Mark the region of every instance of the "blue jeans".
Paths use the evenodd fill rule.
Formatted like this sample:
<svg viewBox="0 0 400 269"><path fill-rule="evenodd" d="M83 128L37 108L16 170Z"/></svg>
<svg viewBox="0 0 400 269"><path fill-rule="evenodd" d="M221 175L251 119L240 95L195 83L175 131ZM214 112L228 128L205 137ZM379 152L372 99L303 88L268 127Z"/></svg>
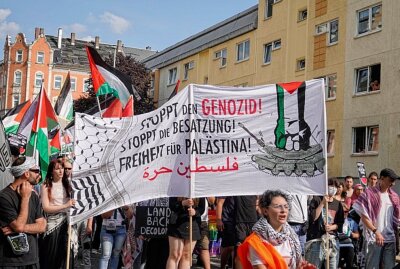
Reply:
<svg viewBox="0 0 400 269"><path fill-rule="evenodd" d="M102 228L100 236L101 242L102 252L101 256L99 260L99 269L108 269L106 268L114 269L118 269L119 257L126 238L126 230L125 226L118 226L116 231L112 233L106 231L105 227Z"/></svg>
<svg viewBox="0 0 400 269"><path fill-rule="evenodd" d="M311 243L311 246L306 248L305 253L305 260L314 265L318 268L321 268L323 263L325 262L325 257L326 255L323 246L321 246L322 241L318 241ZM339 241L335 239L335 244L332 245L331 255L329 257L329 269L335 269L338 267L339 257Z"/></svg>
<svg viewBox="0 0 400 269"><path fill-rule="evenodd" d="M395 243L394 242L390 243L386 243L385 242L383 246L379 246L374 242L370 242L370 243L366 245L366 268L371 269L379 269L380 267L380 262L384 266L380 268L388 269L392 269L395 265L396 249Z"/></svg>

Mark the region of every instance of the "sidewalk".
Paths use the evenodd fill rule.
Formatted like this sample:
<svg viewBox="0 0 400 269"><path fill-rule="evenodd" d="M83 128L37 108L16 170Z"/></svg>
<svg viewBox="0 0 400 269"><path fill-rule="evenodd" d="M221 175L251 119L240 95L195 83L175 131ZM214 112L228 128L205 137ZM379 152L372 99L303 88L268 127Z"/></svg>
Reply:
<svg viewBox="0 0 400 269"><path fill-rule="evenodd" d="M101 255L96 253L92 253L91 258L91 262L92 264L91 269L98 269L98 261L100 256ZM211 268L214 269L218 269L220 264L220 260L219 257L211 257ZM195 269L200 269L204 267L196 265L197 260L195 259L193 259L193 266L190 268ZM76 265L75 263L75 269L84 269L82 265L81 266L81 261L79 258Z"/></svg>

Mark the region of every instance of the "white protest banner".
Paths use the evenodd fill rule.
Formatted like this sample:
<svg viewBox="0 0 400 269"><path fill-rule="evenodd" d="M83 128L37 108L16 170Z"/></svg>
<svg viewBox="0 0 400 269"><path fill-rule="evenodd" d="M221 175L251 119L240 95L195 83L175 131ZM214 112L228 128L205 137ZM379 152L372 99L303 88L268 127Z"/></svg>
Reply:
<svg viewBox="0 0 400 269"><path fill-rule="evenodd" d="M327 182L326 167L324 80L320 80L242 88L201 85L189 85L164 105L155 111L130 118L118 119L105 119L77 113L75 121L75 142L74 147L75 159L72 183L73 187L73 198L77 200L75 208L71 210L72 223L103 212L131 203L155 198L176 196L193 197L242 195L259 194L268 189L281 189L297 194L322 195L326 193Z"/></svg>
<svg viewBox="0 0 400 269"><path fill-rule="evenodd" d="M4 127L2 122L0 119L0 191L13 181L13 178L11 174L8 169L6 168L11 166L11 155L8 142L4 131Z"/></svg>

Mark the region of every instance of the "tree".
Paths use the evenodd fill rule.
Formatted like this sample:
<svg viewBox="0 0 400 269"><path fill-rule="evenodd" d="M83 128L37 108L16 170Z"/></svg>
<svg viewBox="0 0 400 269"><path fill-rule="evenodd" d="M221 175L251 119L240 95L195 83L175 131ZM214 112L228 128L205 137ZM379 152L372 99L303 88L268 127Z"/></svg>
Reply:
<svg viewBox="0 0 400 269"><path fill-rule="evenodd" d="M147 97L147 91L150 89L151 75L150 71L146 68L144 64L137 61L131 56L125 56L121 53L117 53L116 58L116 68L123 73L130 77L133 85L141 97L140 101L135 100L134 107L135 115L146 113L154 109L153 100ZM97 104L96 96L91 86L91 82L88 81L89 85L87 95L80 98L74 101L74 111L79 112L84 112L88 110L93 107L93 104ZM113 56L109 55L108 57L104 59L106 63L112 66L113 64ZM100 96L100 102L104 101L108 97Z"/></svg>

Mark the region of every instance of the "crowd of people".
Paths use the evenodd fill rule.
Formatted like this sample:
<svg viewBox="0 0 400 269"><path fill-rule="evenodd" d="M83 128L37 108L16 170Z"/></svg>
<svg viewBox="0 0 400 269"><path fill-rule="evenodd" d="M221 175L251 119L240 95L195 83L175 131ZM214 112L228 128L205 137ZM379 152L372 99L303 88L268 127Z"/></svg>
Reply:
<svg viewBox="0 0 400 269"><path fill-rule="evenodd" d="M50 162L45 180L41 179L39 168L31 157L15 157L10 171L15 179L0 192L0 268L57 268L75 267L79 251L83 268L92 268L91 255L97 250L99 256L97 268L104 269L131 268L135 269L148 268L190 268L193 252L197 253L199 261L205 269L210 269L208 210L214 207L216 211L216 223L221 241L220 268L325 268L394 268L395 258L399 250L398 229L400 214L399 196L391 188L400 177L391 169L384 168L379 175L375 172L370 173L367 186L353 183L353 178L349 176L342 181L333 178L328 180L328 193L324 196L295 195L278 190L267 190L262 195L197 198L173 197L169 198L170 217L167 232L164 238L144 238L135 233L136 205L124 206L78 223L72 226L68 226L68 211L76 204L71 194L71 184L72 162L66 158L60 158ZM67 252L72 254L67 262ZM72 242L68 248L68 238Z"/></svg>

